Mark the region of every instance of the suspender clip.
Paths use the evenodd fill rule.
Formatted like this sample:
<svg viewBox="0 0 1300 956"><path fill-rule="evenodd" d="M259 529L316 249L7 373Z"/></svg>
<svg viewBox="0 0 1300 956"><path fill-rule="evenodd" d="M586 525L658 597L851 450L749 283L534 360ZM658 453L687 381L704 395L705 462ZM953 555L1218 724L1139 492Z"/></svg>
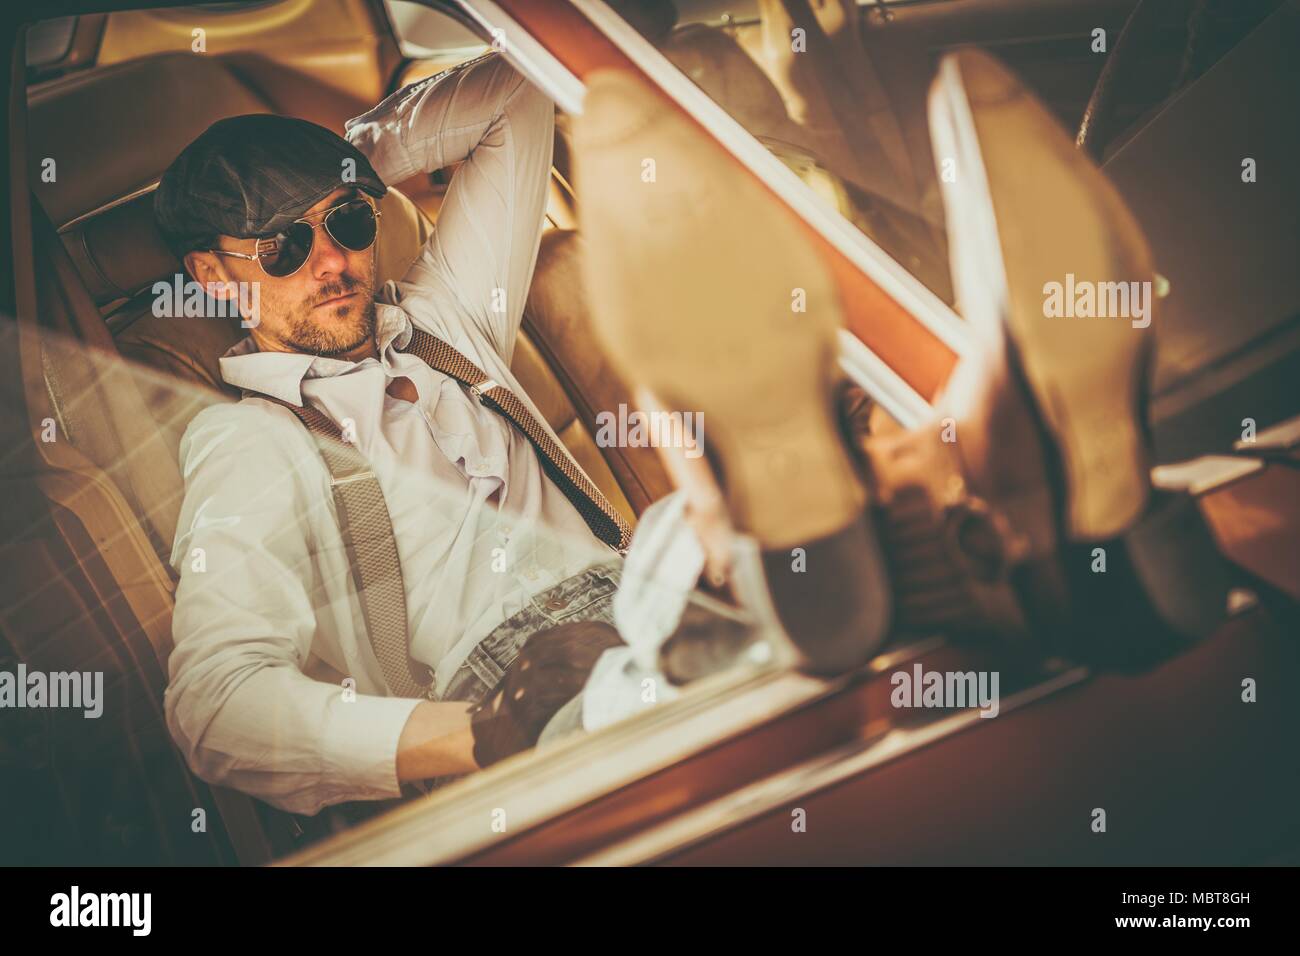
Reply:
<svg viewBox="0 0 1300 956"><path fill-rule="evenodd" d="M469 386L469 390L481 403L483 399L484 393L496 387L499 387L499 383L492 379L486 379L477 385L473 385Z"/></svg>

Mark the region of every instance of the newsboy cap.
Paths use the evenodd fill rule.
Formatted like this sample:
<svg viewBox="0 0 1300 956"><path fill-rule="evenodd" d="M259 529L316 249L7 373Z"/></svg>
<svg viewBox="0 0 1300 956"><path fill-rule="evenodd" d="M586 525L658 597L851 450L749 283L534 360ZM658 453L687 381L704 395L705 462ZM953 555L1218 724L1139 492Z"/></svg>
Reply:
<svg viewBox="0 0 1300 956"><path fill-rule="evenodd" d="M353 185L378 199L388 191L364 154L345 139L323 127L301 119L267 114L250 114L223 119L211 125L181 152L163 175L154 197L154 219L166 242L179 257L192 250L209 246L220 234L240 238L259 238L274 235L341 186Z"/></svg>

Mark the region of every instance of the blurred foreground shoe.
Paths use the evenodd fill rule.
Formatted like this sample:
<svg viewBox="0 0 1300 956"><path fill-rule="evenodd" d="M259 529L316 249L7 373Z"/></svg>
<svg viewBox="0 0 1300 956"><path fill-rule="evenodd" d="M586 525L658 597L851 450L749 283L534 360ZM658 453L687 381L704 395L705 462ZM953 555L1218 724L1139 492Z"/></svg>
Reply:
<svg viewBox="0 0 1300 956"><path fill-rule="evenodd" d="M1151 461L1144 406L1153 345L1154 278L1149 250L1137 224L1114 188L1041 104L995 59L978 51L963 51L944 58L930 96L930 123L936 163L956 176L940 176L948 226L954 288L977 345L960 363L939 401L934 422L907 434L867 440L866 449L894 584L897 627L910 631L986 632L1022 639L1041 651L1109 667L1145 667L1223 618L1228 577L1192 500L1154 499L1148 478ZM1178 581L1196 581L1198 593L1179 592ZM1181 561L1200 562L1182 573Z"/></svg>
<svg viewBox="0 0 1300 956"><path fill-rule="evenodd" d="M836 673L866 662L882 639L889 619L888 590L875 535L865 512L863 481L843 440L835 411L840 310L834 281L793 216L707 135L635 76L619 71L596 71L588 81L583 114L574 127L587 286L601 344L627 379L651 391L668 409L701 416L704 453L724 493L732 527L757 541L768 592L781 624L815 673Z"/></svg>

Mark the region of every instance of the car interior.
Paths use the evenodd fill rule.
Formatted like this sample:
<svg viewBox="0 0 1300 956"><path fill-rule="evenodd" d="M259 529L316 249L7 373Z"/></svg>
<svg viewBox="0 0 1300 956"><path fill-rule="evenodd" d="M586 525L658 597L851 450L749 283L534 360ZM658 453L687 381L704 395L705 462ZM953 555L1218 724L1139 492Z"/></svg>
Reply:
<svg viewBox="0 0 1300 956"><path fill-rule="evenodd" d="M270 862L393 810L389 805L344 805L310 819L296 817L191 775L169 739L162 713L175 577L168 561L184 487L176 453L187 423L206 404L240 397L220 379L216 360L245 334L235 323L207 318L161 318L152 313L152 286L181 270L152 222L152 196L160 176L184 145L217 120L250 112L299 116L336 130L396 89L478 55L489 46L484 29L459 4L361 0L268 0L161 7L103 2L31 23L14 99L23 128L9 159L29 185L30 244L13 243L15 298L31 303L50 340L7 329L6 431L48 421L67 440L36 444L4 458L0 657L45 669L103 669L110 698L128 703L91 732L56 713L4 712L0 831L8 863L257 864ZM1261 121L1264 86L1275 114L1294 116L1299 86L1289 29L1258 29L1285 4L1280 0L1167 3L1148 21L1130 22L1136 1L880 0L858 5L873 76L873 121L882 129L891 175L844 160L854 144L798 104L765 47L758 2L622 0L607 6L768 149L809 188L956 316L924 100L939 55L964 43L981 45L1011 64L1112 175L1147 223L1180 322L1160 343L1153 413L1161 464L1227 453L1244 416L1266 429L1300 413L1292 381L1300 370L1300 279L1293 267L1300 200L1290 171L1260 170L1267 187L1228 196L1203 171L1214 163L1240 164L1228 141L1273 136L1261 156L1300 152L1295 123ZM512 369L578 463L630 523L672 487L651 448L597 446L597 413L632 401L631 392L589 343L592 317L583 293L569 118L560 110L544 236ZM434 229L451 168L393 185L383 202L376 266L380 283L402 276ZM1285 588L1300 579L1284 522L1258 520L1245 562ZM1253 492L1222 499L1221 514L1259 513L1295 490L1275 474ZM1093 56L1086 40L1097 27L1128 46L1121 59ZM831 123L860 103L819 106ZM1192 247L1180 240L1192 224L1210 240ZM899 427L879 408L873 428ZM585 848L599 849L600 833L589 830Z"/></svg>
<svg viewBox="0 0 1300 956"><path fill-rule="evenodd" d="M179 24L192 21L172 10L132 11L78 19L73 32L97 31L100 53L92 65L29 85L27 147L35 194L34 227L44 238L36 251L43 314L55 317L68 338L125 357L159 375L123 374L71 347L46 364L48 412L72 440L66 463L112 502L118 520L98 530L96 541L134 539L128 561L115 560L122 548L102 550L98 560L35 591L14 580L12 596L25 595L25 622L39 621L40 656L56 652L60 632L118 657L126 646L139 656L116 668L156 721L148 754L156 757L133 785L156 793L172 769L160 707L173 584L167 563L183 488L176 453L187 422L215 392L237 397L220 379L216 359L245 335L234 322L155 317L150 309L153 282L175 274L179 267L152 223L152 193L162 172L182 147L217 119L248 113L282 112L338 128L396 87L449 66L447 59L403 60L383 9L367 2L331 2L297 7L279 29L260 30L258 4L215 10L208 40L215 48L229 35L255 47L213 57L171 52ZM580 341L585 314L576 272L576 234L556 223L572 224L571 199L557 176L544 239L512 368L582 468L629 520L668 488L651 448L597 448L593 439L595 410L630 400L627 391ZM384 198L377 266L379 283L404 275L430 233L440 197L439 184L425 180L411 189L419 204L397 186ZM63 566L91 541L66 539L55 522L8 557L32 569L36 556ZM64 519L83 530L106 505L101 497L73 492ZM82 587L97 595L130 593L123 616L106 621L80 593ZM38 171L45 156L59 156L63 166L54 182L42 183ZM197 780L176 781L180 793L205 790ZM124 825L136 834L152 830L141 819ZM456 54L462 60L482 51L482 44ZM220 793L218 799L239 803L248 798ZM283 10L262 10L274 20L284 18ZM148 801L130 801L144 813ZM140 748L147 737L130 733Z"/></svg>

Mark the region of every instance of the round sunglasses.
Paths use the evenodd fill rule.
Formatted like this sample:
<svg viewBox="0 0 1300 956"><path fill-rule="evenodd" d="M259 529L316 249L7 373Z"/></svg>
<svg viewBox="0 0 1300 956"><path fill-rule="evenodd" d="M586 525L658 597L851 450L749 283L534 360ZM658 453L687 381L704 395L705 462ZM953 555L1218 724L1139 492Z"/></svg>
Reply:
<svg viewBox="0 0 1300 956"><path fill-rule="evenodd" d="M353 251L363 251L373 244L377 235L377 220L381 214L368 200L357 198L292 222L288 227L274 236L257 240L256 253L250 254L218 249L208 249L213 254L256 261L267 276L278 278L290 277L303 266L309 257L313 246L316 226L323 225L333 240L343 248ZM323 217L320 223L314 225L310 220Z"/></svg>

